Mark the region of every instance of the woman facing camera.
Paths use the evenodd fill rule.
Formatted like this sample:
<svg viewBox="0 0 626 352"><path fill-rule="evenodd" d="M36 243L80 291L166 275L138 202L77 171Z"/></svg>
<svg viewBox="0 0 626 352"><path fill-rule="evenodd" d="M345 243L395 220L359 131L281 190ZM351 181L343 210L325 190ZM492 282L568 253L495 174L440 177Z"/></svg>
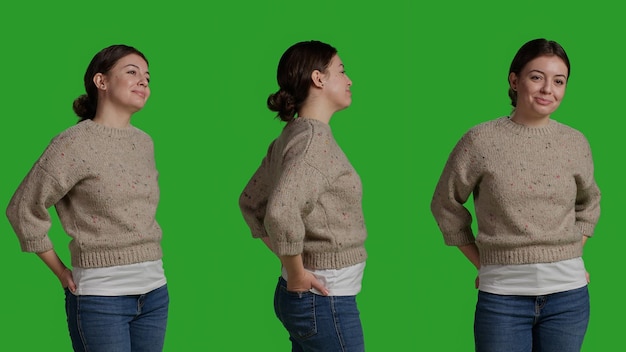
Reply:
<svg viewBox="0 0 626 352"><path fill-rule="evenodd" d="M589 144L582 133L550 118L564 97L570 73L570 62L563 48L556 42L536 38L523 45L513 59L509 72L509 95L513 109L512 114L474 126L460 140L450 154L432 198L431 208L447 245L457 246L478 270L478 301L476 306L474 327L476 351L580 351L589 321L588 277L582 257L584 243L592 236L600 214L600 192L594 177L594 167ZM471 227L472 217L464 204L472 194L479 233L475 237Z"/></svg>

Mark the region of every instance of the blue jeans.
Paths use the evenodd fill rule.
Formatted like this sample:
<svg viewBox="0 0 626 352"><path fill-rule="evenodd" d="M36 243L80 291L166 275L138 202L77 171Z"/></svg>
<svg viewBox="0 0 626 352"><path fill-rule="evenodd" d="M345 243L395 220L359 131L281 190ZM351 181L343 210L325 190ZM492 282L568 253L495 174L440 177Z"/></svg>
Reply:
<svg viewBox="0 0 626 352"><path fill-rule="evenodd" d="M287 291L287 282L281 276L275 290L274 304L275 313L288 332L292 343L292 352L364 352L364 344L363 333L355 296L322 296L309 292L300 293Z"/></svg>
<svg viewBox="0 0 626 352"><path fill-rule="evenodd" d="M86 295L76 296L66 289L66 307L67 321L74 351L87 352L151 352L162 351L163 347L168 314L169 298L167 284L146 294L125 296L96 296Z"/></svg>
<svg viewBox="0 0 626 352"><path fill-rule="evenodd" d="M541 296L518 296L498 295L479 291L475 315L474 330L476 351L481 352L550 352L554 351L565 352L579 352L588 326L590 311L589 296L587 286L578 289Z"/></svg>

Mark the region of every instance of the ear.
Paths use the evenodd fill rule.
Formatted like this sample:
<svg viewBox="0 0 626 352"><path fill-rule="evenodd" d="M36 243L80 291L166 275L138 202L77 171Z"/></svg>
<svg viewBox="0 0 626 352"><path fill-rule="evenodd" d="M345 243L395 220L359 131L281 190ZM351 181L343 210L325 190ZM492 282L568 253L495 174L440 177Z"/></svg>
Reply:
<svg viewBox="0 0 626 352"><path fill-rule="evenodd" d="M101 73L96 73L93 78L93 81L97 89L102 90L106 90L105 76Z"/></svg>
<svg viewBox="0 0 626 352"><path fill-rule="evenodd" d="M518 78L514 71L509 74L509 79L508 77L510 87L513 91L517 91Z"/></svg>
<svg viewBox="0 0 626 352"><path fill-rule="evenodd" d="M320 88L324 88L323 75L319 70L315 70L311 73L311 77L312 83L315 87Z"/></svg>

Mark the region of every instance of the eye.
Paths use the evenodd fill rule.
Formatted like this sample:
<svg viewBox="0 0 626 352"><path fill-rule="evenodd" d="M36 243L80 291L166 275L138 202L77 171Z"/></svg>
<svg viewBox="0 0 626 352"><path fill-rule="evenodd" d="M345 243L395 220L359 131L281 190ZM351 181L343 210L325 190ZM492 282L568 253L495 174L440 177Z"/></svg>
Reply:
<svg viewBox="0 0 626 352"><path fill-rule="evenodd" d="M556 79L555 82L557 85L564 85L565 83L565 81L561 79Z"/></svg>
<svg viewBox="0 0 626 352"><path fill-rule="evenodd" d="M136 71L134 70L129 70L127 73L134 75L136 74Z"/></svg>
<svg viewBox="0 0 626 352"><path fill-rule="evenodd" d="M533 75L529 78L533 81L537 81L542 79L542 77L538 75Z"/></svg>

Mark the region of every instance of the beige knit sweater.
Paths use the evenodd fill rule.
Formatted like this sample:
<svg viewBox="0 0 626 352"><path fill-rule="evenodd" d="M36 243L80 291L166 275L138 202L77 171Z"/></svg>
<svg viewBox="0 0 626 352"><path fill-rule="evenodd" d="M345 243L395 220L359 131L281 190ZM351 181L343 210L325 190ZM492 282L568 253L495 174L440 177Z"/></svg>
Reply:
<svg viewBox="0 0 626 352"><path fill-rule="evenodd" d="M552 120L544 127L532 128L517 124L505 117L477 125L464 135L450 154L432 198L431 209L447 244L457 246L477 242L482 264L518 264L554 262L582 256L582 235L592 236L600 214L600 192L594 178L594 168L590 148L585 137L578 131ZM475 239L471 227L472 217L464 204L473 192L478 231Z"/></svg>
<svg viewBox="0 0 626 352"><path fill-rule="evenodd" d="M162 255L160 243L162 232L155 219L159 195L152 140L147 134L133 127L122 129L113 129L85 120L56 136L19 186L8 206L6 214L18 237L23 251L32 252L43 252L54 248L47 234L51 224L48 208L54 206L65 231L71 237L70 248L72 266L91 268L130 264L160 259Z"/></svg>
<svg viewBox="0 0 626 352"><path fill-rule="evenodd" d="M278 256L302 254L304 266L309 269L338 269L366 261L365 245L366 231L362 210L362 190L360 178L334 139L329 125L312 119L299 118L286 125L281 134L270 146L267 154L240 196L239 202L242 213L254 237L269 236L275 252Z"/></svg>

